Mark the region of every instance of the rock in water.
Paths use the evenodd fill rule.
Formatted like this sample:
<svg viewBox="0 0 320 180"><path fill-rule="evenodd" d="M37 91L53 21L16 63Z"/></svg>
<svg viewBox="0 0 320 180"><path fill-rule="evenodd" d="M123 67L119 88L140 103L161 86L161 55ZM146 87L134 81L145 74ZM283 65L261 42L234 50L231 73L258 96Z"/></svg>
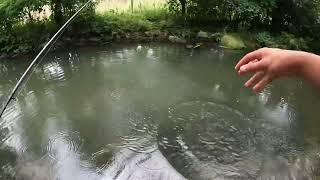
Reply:
<svg viewBox="0 0 320 180"><path fill-rule="evenodd" d="M204 44L201 43L198 43L192 48L195 49L200 47Z"/></svg>
<svg viewBox="0 0 320 180"><path fill-rule="evenodd" d="M97 43L101 41L101 39L97 37L93 37L89 38L89 41L93 43Z"/></svg>
<svg viewBox="0 0 320 180"><path fill-rule="evenodd" d="M202 43L198 43L194 45L191 45L187 44L186 47L188 49L196 49L202 46Z"/></svg>
<svg viewBox="0 0 320 180"><path fill-rule="evenodd" d="M210 37L208 32L201 31L199 32L198 32L197 36L198 38L207 39Z"/></svg>
<svg viewBox="0 0 320 180"><path fill-rule="evenodd" d="M168 38L170 42L174 43L178 43L185 44L186 42L186 40L182 38L175 36L169 36L169 38Z"/></svg>
<svg viewBox="0 0 320 180"><path fill-rule="evenodd" d="M189 49L193 49L194 46L192 45L186 45L186 48Z"/></svg>

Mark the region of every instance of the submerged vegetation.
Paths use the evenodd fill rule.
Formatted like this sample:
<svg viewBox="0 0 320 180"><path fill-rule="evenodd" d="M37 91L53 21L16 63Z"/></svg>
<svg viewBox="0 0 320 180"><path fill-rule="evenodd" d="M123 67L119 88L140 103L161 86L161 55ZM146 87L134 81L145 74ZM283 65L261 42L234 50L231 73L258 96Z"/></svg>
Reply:
<svg viewBox="0 0 320 180"><path fill-rule="evenodd" d="M194 43L198 41L202 41L218 43L225 47L235 49L256 48L265 46L316 51L320 49L319 39L320 21L319 15L320 0L303 1L283 0L267 0L263 1L249 0L238 1L216 0L205 1L199 0L103 0L90 6L66 31L54 47L58 48L67 44L72 45L104 44L116 41L167 41L170 36L180 40L174 42L183 42ZM0 0L0 57L14 56L38 50L53 34L86 0Z"/></svg>

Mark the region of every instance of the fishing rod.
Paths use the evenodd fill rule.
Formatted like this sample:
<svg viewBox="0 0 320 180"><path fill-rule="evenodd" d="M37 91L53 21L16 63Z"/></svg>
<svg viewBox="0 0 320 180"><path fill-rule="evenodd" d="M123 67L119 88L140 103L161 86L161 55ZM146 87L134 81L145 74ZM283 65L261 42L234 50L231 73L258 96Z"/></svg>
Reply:
<svg viewBox="0 0 320 180"><path fill-rule="evenodd" d="M68 26L78 15L84 9L88 6L88 4L92 2L94 0L88 0L73 16L68 19L68 20L54 35L46 44L40 52L31 63L21 77L18 82L15 86L0 113L0 118L1 118L11 101L15 99L15 96L18 92L20 87L23 83L26 80L30 77L33 71L32 70L37 67L37 66L41 61L43 59L42 55L47 53L50 49L52 46L52 42L53 44Z"/></svg>

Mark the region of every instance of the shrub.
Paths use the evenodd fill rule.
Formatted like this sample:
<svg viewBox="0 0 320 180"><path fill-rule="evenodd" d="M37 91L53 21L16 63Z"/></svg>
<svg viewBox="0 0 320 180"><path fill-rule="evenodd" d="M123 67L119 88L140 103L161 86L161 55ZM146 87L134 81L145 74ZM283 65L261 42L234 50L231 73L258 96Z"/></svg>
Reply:
<svg viewBox="0 0 320 180"><path fill-rule="evenodd" d="M308 48L307 42L302 38L299 38L292 34L287 33L283 32L282 32L280 36L278 36L277 40L279 45L285 48L296 50L307 50Z"/></svg>
<svg viewBox="0 0 320 180"><path fill-rule="evenodd" d="M306 41L304 40L306 39L296 37L295 35L283 32L280 35L274 36L267 32L261 32L256 35L256 40L258 44L258 46L263 47L269 47L280 48L296 50L305 50L309 49Z"/></svg>
<svg viewBox="0 0 320 180"><path fill-rule="evenodd" d="M257 44L258 42L259 46L264 47L275 47L276 45L275 38L271 36L271 34L267 32L260 32L262 33L258 33L256 36Z"/></svg>

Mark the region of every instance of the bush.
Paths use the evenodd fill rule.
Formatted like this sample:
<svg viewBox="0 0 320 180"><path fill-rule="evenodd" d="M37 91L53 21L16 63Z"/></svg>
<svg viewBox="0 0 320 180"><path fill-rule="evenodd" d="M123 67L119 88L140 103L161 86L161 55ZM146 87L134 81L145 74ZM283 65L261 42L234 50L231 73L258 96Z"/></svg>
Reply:
<svg viewBox="0 0 320 180"><path fill-rule="evenodd" d="M268 32L260 32L262 33L258 33L256 36L257 44L258 42L259 46L264 47L275 47L277 43L275 42L275 38L271 36L272 35Z"/></svg>
<svg viewBox="0 0 320 180"><path fill-rule="evenodd" d="M169 14L167 9L163 7L157 7L159 8L154 8L150 9L146 8L141 8L135 11L134 13L136 14L140 14L147 20L153 22L157 22L165 20L169 19L168 18Z"/></svg>
<svg viewBox="0 0 320 180"><path fill-rule="evenodd" d="M25 24L17 25L14 27L12 31L0 32L4 34L0 36L0 52L9 54L13 52L16 54L22 53L26 53L31 51L38 50L42 44L42 43L46 42L55 31L55 28L53 24L49 21L37 21L37 22Z"/></svg>
<svg viewBox="0 0 320 180"><path fill-rule="evenodd" d="M281 47L282 46L284 48L296 50L307 50L308 48L307 42L302 38L299 38L292 34L287 33L283 32L280 36L278 36L277 40Z"/></svg>
<svg viewBox="0 0 320 180"><path fill-rule="evenodd" d="M292 34L287 33L283 32L280 35L274 36L267 32L261 32L256 35L256 40L258 44L259 47L269 47L280 48L296 50L308 50L309 48L306 41L302 38L301 37L299 38Z"/></svg>
<svg viewBox="0 0 320 180"><path fill-rule="evenodd" d="M151 22L146 19L143 15L139 14L133 14L124 12L118 13L120 12L108 12L103 15L104 20L110 23L113 29L121 29L125 31L133 32L137 32L150 30L152 26Z"/></svg>

